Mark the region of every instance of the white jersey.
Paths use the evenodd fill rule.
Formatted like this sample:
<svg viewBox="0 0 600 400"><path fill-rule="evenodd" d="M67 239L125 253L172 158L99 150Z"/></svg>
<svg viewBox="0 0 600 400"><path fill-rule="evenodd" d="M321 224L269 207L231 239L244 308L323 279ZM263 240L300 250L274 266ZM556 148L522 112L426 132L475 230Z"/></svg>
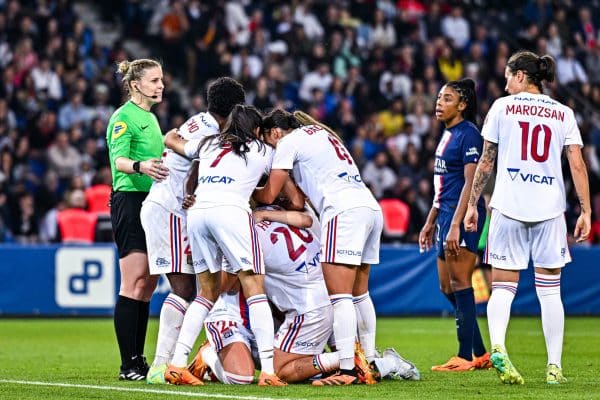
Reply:
<svg viewBox="0 0 600 400"><path fill-rule="evenodd" d="M376 210L380 210L380 206L362 180L356 164L343 144L326 130L316 125L309 125L294 130L279 141L274 155L272 169L292 170L295 181L308 197L320 216L320 220L324 223L341 212L355 207L367 207Z"/></svg>
<svg viewBox="0 0 600 400"><path fill-rule="evenodd" d="M311 229L300 229L276 222L263 221L254 225L262 248L265 266L265 292L269 298L280 311L287 313L291 311L299 315L329 305L330 301L319 261L320 245L319 235L320 229L318 219L314 215ZM269 207L266 209L281 209L276 207Z"/></svg>
<svg viewBox="0 0 600 400"><path fill-rule="evenodd" d="M181 206L185 191L184 182L191 164L191 160L178 154L170 149L166 149L163 153L162 162L169 170L169 174L165 180L158 182L154 181L152 185L149 193L145 201L150 201L159 204L168 211L181 217L185 217L185 213ZM220 129L218 123L210 113L198 113L187 120L179 129L179 134L186 140L200 139L206 136L218 134Z"/></svg>
<svg viewBox="0 0 600 400"><path fill-rule="evenodd" d="M566 210L566 198L561 165L561 156L564 146L575 144L582 146L582 140L572 109L546 95L523 92L496 100L489 111L482 129L482 134L485 140L498 144L497 167L497 176L490 206L508 217L521 221L529 222L548 220L561 215Z"/></svg>
<svg viewBox="0 0 600 400"><path fill-rule="evenodd" d="M230 147L220 148L216 141L204 145L198 154L198 146L201 140L192 140L185 144L185 151L189 158L199 158L198 185L195 192L197 202L189 209L202 208L209 208L224 205L238 206L250 212L249 200L257 184L262 176L269 173L272 161L273 151L271 147L267 145L260 146L255 140L249 144L250 150L245 153L246 159L236 155Z"/></svg>

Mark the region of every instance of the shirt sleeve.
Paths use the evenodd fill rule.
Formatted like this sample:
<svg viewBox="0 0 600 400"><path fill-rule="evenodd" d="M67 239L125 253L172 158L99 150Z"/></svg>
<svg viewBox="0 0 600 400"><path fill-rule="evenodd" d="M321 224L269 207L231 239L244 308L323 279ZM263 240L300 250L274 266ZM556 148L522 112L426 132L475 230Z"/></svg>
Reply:
<svg viewBox="0 0 600 400"><path fill-rule="evenodd" d="M191 159L196 158L198 158L199 154L199 146L202 139L193 139L188 141L187 141L184 146L184 151L186 156Z"/></svg>
<svg viewBox="0 0 600 400"><path fill-rule="evenodd" d="M130 122L124 114L120 114L115 120L110 130L109 134L111 139L109 149L113 161L120 157L130 158L131 146L132 133L136 126Z"/></svg>
<svg viewBox="0 0 600 400"><path fill-rule="evenodd" d="M576 119L572 110L569 110L568 114L568 122L566 126L565 145L566 146L574 144L577 144L583 147L583 144L580 131L578 127Z"/></svg>
<svg viewBox="0 0 600 400"><path fill-rule="evenodd" d="M461 150L462 154L462 158L463 164L474 163L478 163L482 150L483 144L483 140L479 132L475 129L470 129L464 137Z"/></svg>
<svg viewBox="0 0 600 400"><path fill-rule="evenodd" d="M289 170L293 169L294 162L296 158L296 152L293 137L289 136L281 139L278 144L274 154L271 168L274 169Z"/></svg>
<svg viewBox="0 0 600 400"><path fill-rule="evenodd" d="M498 143L499 133L499 111L501 107L500 102L501 99L495 101L486 116L481 133L484 139L494 143Z"/></svg>

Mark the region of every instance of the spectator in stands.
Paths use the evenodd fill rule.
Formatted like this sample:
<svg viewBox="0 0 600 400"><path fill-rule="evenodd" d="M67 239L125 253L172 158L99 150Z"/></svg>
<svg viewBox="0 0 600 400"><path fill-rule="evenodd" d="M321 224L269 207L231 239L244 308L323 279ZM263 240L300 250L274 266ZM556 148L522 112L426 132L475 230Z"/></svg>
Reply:
<svg viewBox="0 0 600 400"><path fill-rule="evenodd" d="M83 94L75 90L70 96L69 102L62 106L59 111L58 117L59 127L62 129L66 130L70 128L75 124L86 124L92 119L92 115L88 107L83 102Z"/></svg>
<svg viewBox="0 0 600 400"><path fill-rule="evenodd" d="M470 25L467 19L463 15L463 10L460 6L455 6L449 15L444 16L441 21L441 30L445 37L449 38L451 40L452 46L455 50L461 51L469 41L470 35Z"/></svg>
<svg viewBox="0 0 600 400"><path fill-rule="evenodd" d="M575 50L572 46L566 45L563 50L563 56L559 58L556 63L556 72L559 83L578 89L581 84L588 82L588 76L579 60L576 57Z"/></svg>
<svg viewBox="0 0 600 400"><path fill-rule="evenodd" d="M68 243L91 244L94 242L96 221L96 215L86 210L86 201L84 192L80 188L67 192L66 197L66 208L57 212L56 218L60 240L63 243Z"/></svg>
<svg viewBox="0 0 600 400"><path fill-rule="evenodd" d="M53 144L48 148L47 155L49 167L57 172L63 186L73 175L79 172L81 165L81 153L70 143L68 134L64 131L59 131Z"/></svg>
<svg viewBox="0 0 600 400"><path fill-rule="evenodd" d="M12 216L12 222L11 231L15 241L22 244L32 244L38 242L39 222L39 218L35 209L33 195L26 191L25 191L18 195L17 204L17 214Z"/></svg>
<svg viewBox="0 0 600 400"><path fill-rule="evenodd" d="M433 244L435 231L437 264L441 290L455 309L457 336L459 347L457 355L450 358L446 363L432 367L432 371L445 372L469 371L477 368L490 368L489 354L486 350L477 324L474 291L472 285L472 276L477 260L478 233L465 232L462 222L467 206L468 195L470 191L477 162L480 156L483 142L478 129L473 123L477 114L477 101L474 81L466 79L447 83L441 88L436 104L436 118L444 123L446 128L436 150L434 185L435 183L435 195L433 204L419 236L419 245L422 251L429 250ZM485 205L482 198L478 205L481 215L485 216ZM476 222L480 232L484 221L483 217Z"/></svg>
<svg viewBox="0 0 600 400"><path fill-rule="evenodd" d="M388 155L384 152L378 152L373 160L367 162L362 170L362 178L365 183L371 190L376 199L381 199L387 190L391 189L396 184L397 177L393 169L388 164Z"/></svg>

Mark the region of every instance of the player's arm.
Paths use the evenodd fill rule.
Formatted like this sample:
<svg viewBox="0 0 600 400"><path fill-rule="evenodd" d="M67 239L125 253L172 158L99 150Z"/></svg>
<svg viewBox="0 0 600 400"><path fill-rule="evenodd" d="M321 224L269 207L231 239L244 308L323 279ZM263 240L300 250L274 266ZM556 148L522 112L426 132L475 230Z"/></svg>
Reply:
<svg viewBox="0 0 600 400"><path fill-rule="evenodd" d="M419 247L421 252L428 251L432 247L433 243L433 238L435 227L436 222L439 210L437 207L432 206L428 214L424 225L419 234Z"/></svg>
<svg viewBox="0 0 600 400"><path fill-rule="evenodd" d="M253 215L255 222L267 221L278 222L288 225L300 228L308 228L312 226L313 222L312 217L304 212L284 210L258 210L253 212Z"/></svg>
<svg viewBox="0 0 600 400"><path fill-rule="evenodd" d="M567 146L566 152L573 180L581 211L575 227L574 235L576 238L577 242L582 242L588 239L591 228L591 206L587 168L581 152L581 146L578 144L572 144Z"/></svg>
<svg viewBox="0 0 600 400"><path fill-rule="evenodd" d="M164 143L166 147L170 149L183 156L186 156L185 149L185 144L189 141L182 137L179 133L178 129L174 128L167 132L164 138Z"/></svg>
<svg viewBox="0 0 600 400"><path fill-rule="evenodd" d="M198 159L193 160L184 182L184 196L182 206L182 208L186 210L190 208L195 202L195 197L194 193L198 183L199 161Z"/></svg>
<svg viewBox="0 0 600 400"><path fill-rule="evenodd" d="M272 204L274 200L278 197L280 193L286 184L287 180L290 179L289 175L287 170L273 169L270 173L266 183L263 187L255 190L253 196L256 201L263 204Z"/></svg>
<svg viewBox="0 0 600 400"><path fill-rule="evenodd" d="M464 219L464 226L466 231L471 232L475 232L477 229L477 203L493 171L498 150L498 144L485 139L484 143L482 155L477 165L473 179L473 181L468 201L468 205Z"/></svg>

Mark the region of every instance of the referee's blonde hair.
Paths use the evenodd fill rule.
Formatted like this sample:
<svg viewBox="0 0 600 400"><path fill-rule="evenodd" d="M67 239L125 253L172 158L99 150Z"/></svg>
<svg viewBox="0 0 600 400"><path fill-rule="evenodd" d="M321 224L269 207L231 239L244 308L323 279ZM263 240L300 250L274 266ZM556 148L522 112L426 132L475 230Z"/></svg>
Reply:
<svg viewBox="0 0 600 400"><path fill-rule="evenodd" d="M126 60L122 61L117 64L118 73L122 74L122 82L125 86L128 92L130 92L131 86L130 86L132 81L139 80L144 76L146 70L154 67L162 68L162 65L158 61L151 59L138 59L131 61Z"/></svg>

